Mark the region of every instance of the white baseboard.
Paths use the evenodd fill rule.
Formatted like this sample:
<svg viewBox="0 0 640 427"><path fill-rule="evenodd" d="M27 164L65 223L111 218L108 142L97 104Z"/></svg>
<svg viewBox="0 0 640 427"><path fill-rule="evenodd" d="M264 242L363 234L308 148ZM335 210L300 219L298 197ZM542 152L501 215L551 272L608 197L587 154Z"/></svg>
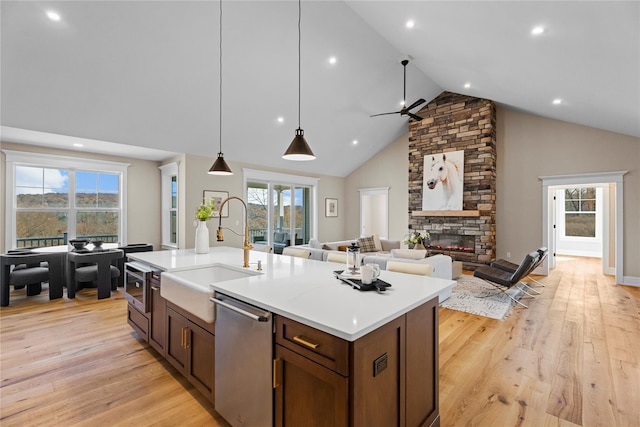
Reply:
<svg viewBox="0 0 640 427"><path fill-rule="evenodd" d="M623 276L623 285L633 286L640 287L640 277L627 276Z"/></svg>

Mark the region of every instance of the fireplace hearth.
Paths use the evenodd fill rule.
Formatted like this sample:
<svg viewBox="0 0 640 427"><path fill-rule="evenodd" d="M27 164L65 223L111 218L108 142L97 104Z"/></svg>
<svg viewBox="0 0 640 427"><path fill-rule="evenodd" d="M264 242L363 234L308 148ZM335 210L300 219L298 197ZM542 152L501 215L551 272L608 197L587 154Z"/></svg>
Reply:
<svg viewBox="0 0 640 427"><path fill-rule="evenodd" d="M475 253L475 236L454 235L448 234L434 234L432 233L428 242L425 246L427 250L442 252L442 253L449 252Z"/></svg>

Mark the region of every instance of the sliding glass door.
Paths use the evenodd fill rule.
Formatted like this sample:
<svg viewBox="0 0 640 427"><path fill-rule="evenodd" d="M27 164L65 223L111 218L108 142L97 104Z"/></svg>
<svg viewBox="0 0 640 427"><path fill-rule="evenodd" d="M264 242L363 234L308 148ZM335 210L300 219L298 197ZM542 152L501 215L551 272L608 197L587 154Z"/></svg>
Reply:
<svg viewBox="0 0 640 427"><path fill-rule="evenodd" d="M282 253L284 247L308 243L311 237L313 216L312 209L312 202L313 186L303 185L273 181L246 180L249 219L248 217L250 240L252 244L267 244L272 247L274 253Z"/></svg>

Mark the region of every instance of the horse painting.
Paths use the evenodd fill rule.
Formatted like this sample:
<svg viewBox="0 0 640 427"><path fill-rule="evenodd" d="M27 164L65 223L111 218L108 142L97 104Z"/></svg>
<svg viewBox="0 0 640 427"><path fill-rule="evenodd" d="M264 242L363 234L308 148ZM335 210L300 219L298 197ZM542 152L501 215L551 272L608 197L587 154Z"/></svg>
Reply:
<svg viewBox="0 0 640 427"><path fill-rule="evenodd" d="M463 151L456 152L425 156L424 165L423 210L462 210L463 180L464 175L463 166Z"/></svg>

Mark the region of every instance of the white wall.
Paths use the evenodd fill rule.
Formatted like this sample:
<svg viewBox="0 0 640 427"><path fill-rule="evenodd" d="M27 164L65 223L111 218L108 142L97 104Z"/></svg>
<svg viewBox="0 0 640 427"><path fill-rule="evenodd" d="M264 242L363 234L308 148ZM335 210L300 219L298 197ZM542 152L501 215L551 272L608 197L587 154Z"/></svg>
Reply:
<svg viewBox="0 0 640 427"><path fill-rule="evenodd" d="M401 136L370 159L363 165L347 176L345 183L345 192L347 200L347 209L349 213L346 224L346 238L354 238L360 236L359 199L359 189L370 188L389 187L389 213L388 217L389 227L389 240L401 240L408 231L408 160L409 132Z"/></svg>

